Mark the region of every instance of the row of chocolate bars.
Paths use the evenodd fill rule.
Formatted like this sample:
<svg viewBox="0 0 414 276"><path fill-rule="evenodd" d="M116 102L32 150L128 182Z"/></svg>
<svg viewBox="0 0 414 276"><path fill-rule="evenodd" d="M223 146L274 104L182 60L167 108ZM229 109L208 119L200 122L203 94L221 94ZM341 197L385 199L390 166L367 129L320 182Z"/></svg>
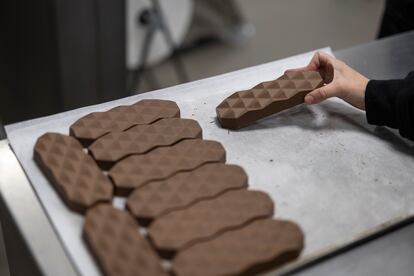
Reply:
<svg viewBox="0 0 414 276"><path fill-rule="evenodd" d="M57 133L47 133L38 138L34 151L34 159L69 208L82 214L86 213L83 232L83 236L88 246L105 275L249 275L278 267L298 257L303 248L304 238L301 230L294 222L272 219L275 208L270 197L263 192L247 190L248 184L246 172L240 166L225 164L225 150L219 142L202 139L202 129L196 120L180 119L180 111L175 102L163 100L142 100L132 105L116 107L106 112L95 112L81 118L70 127L70 136ZM127 196L126 211L112 206L113 195ZM170 265L163 265L166 259L170 261Z"/></svg>

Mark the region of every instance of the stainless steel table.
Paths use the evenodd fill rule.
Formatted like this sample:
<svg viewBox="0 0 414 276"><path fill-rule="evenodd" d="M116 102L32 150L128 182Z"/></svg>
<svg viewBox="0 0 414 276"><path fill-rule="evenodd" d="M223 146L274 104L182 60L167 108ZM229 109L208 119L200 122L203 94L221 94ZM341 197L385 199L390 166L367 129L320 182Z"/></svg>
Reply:
<svg viewBox="0 0 414 276"><path fill-rule="evenodd" d="M31 187L22 184L25 180L25 175L20 171L10 176L9 172L19 167L18 161L9 149L7 142L3 140L0 144L0 188L1 192L0 209L1 218L4 225L4 232L11 268L11 272L17 275L37 275L41 274L54 275L76 275L76 272L55 234L48 223L48 219L45 214ZM305 269L298 271L298 275L320 275L336 273L336 274L387 275L392 271L407 272L414 269L414 265L411 260L414 255L414 242L406 238L414 233L414 226L409 225L404 227L342 253L337 253L335 257L328 258ZM408 72L408 68L414 68L414 33L375 42L335 53L338 57L343 59L372 78L384 78L401 77ZM19 190L19 194L7 195L7 189L3 189L3 185L14 185ZM400 70L391 71L387 73L388 68L404 68ZM41 238L34 234L40 232L44 233ZM398 261L390 263L393 259ZM19 216L19 220L14 219ZM404 45L408 45L406 49Z"/></svg>
<svg viewBox="0 0 414 276"><path fill-rule="evenodd" d="M339 252L311 266L291 274L304 276L317 275L405 275L414 275L414 219L410 220L395 226L377 235L369 240L363 241ZM386 79L401 78L405 77L408 72L414 70L414 31L411 32L358 46L351 48L334 52L335 56L372 79Z"/></svg>
<svg viewBox="0 0 414 276"><path fill-rule="evenodd" d="M414 70L414 31L376 41L374 41L361 45L347 49L341 50L334 52L336 57L343 60L348 64L359 71L363 74L372 79L386 79L401 78L405 77L408 72Z"/></svg>

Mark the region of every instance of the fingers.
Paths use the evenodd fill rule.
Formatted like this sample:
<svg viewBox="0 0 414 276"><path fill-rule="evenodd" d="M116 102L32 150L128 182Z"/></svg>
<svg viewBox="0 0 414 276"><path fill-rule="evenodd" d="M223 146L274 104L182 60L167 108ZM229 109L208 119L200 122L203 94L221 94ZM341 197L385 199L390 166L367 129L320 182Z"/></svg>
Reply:
<svg viewBox="0 0 414 276"><path fill-rule="evenodd" d="M296 68L289 69L284 72L284 74L291 72L297 72L309 70L307 68L309 67L307 66L304 67Z"/></svg>
<svg viewBox="0 0 414 276"><path fill-rule="evenodd" d="M328 84L311 92L306 95L305 99L305 103L310 104L316 104L321 102L331 97L337 96L337 90L334 85L330 84Z"/></svg>
<svg viewBox="0 0 414 276"><path fill-rule="evenodd" d="M338 86L332 83L335 63L337 65L337 60L333 57L323 52L316 52L307 66L303 67L286 70L285 73L292 72L302 71L306 70L313 71L319 71L321 75L328 84L324 86L313 91L306 95L305 99L305 103L310 104L316 104L321 102L331 97L338 96L339 94L339 90Z"/></svg>
<svg viewBox="0 0 414 276"><path fill-rule="evenodd" d="M303 71L318 71L321 67L325 67L328 64L333 62L334 58L327 54L323 52L316 52L307 66L296 68L289 69L285 71L285 73Z"/></svg>
<svg viewBox="0 0 414 276"><path fill-rule="evenodd" d="M318 63L318 67L322 66L326 66L326 65L334 63L335 59L335 58L328 54L323 52L317 52L314 56L315 61L313 62Z"/></svg>
<svg viewBox="0 0 414 276"><path fill-rule="evenodd" d="M291 72L309 71L317 71L318 69L318 68L315 63L315 58L316 54L315 54L310 62L307 66L296 68L289 69L284 72L285 74Z"/></svg>

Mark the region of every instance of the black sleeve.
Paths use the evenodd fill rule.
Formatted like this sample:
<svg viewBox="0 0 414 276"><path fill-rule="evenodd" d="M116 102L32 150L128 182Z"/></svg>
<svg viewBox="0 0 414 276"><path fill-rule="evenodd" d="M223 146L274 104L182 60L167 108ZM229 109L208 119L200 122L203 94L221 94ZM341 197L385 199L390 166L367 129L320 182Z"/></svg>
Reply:
<svg viewBox="0 0 414 276"><path fill-rule="evenodd" d="M406 79L396 80L370 80L367 86L365 96L365 101L366 115L368 123L378 125L383 125L398 129L403 137L414 140L414 70L407 75Z"/></svg>

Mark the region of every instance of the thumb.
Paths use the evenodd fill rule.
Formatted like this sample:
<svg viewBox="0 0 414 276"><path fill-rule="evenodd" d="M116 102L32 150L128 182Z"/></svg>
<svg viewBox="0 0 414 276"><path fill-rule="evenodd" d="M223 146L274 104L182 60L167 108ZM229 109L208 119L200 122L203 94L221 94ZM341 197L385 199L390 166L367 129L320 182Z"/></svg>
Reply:
<svg viewBox="0 0 414 276"><path fill-rule="evenodd" d="M310 104L316 104L321 102L331 97L337 96L336 95L336 90L334 85L333 84L329 84L314 90L306 95L305 98L305 103Z"/></svg>

